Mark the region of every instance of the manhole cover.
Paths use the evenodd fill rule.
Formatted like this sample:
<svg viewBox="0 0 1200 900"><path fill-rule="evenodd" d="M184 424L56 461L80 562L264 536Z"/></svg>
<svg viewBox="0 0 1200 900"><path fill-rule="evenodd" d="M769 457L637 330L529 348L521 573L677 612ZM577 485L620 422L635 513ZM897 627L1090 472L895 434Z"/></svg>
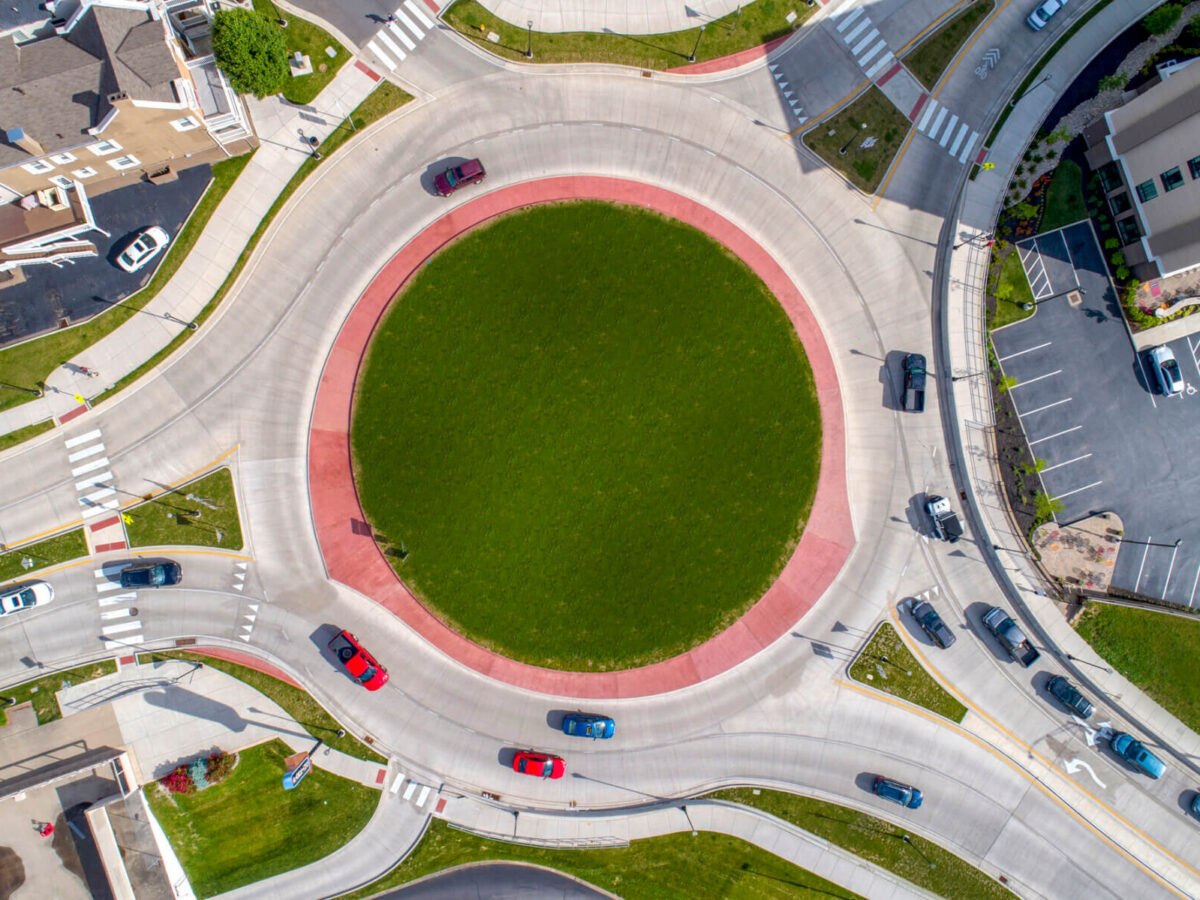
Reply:
<svg viewBox="0 0 1200 900"><path fill-rule="evenodd" d="M1071 291L1068 296L1068 302L1073 307L1078 307L1081 305L1083 298L1082 292L1077 290L1078 291Z"/></svg>

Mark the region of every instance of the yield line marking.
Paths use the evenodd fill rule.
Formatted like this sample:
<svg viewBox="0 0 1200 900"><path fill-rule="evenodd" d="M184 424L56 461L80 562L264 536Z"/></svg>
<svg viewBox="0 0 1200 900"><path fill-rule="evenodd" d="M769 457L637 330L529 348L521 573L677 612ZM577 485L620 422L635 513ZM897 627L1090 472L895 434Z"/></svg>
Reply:
<svg viewBox="0 0 1200 900"><path fill-rule="evenodd" d="M1046 468L1042 472L1048 472L1053 470L1070 464L1074 462L1086 459L1092 456L1092 453L1088 453L1083 455Z"/></svg>
<svg viewBox="0 0 1200 900"><path fill-rule="evenodd" d="M1056 495L1055 499L1061 499L1099 485L1103 483L1103 480L1091 483L1075 490L1062 494Z"/></svg>
<svg viewBox="0 0 1200 900"><path fill-rule="evenodd" d="M1052 439L1059 436L1073 432L1082 428L1081 424L1073 427L1029 442L1031 446L1040 442Z"/></svg>
<svg viewBox="0 0 1200 900"><path fill-rule="evenodd" d="M1071 401L1073 399L1068 397L1062 400L1019 414L1023 418L1024 416L1039 412Z"/></svg>

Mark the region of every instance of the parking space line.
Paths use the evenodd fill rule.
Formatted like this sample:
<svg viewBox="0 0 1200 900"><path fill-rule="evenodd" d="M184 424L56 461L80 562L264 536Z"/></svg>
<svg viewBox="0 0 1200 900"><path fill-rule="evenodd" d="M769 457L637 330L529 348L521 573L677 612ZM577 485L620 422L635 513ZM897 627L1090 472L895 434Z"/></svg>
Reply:
<svg viewBox="0 0 1200 900"><path fill-rule="evenodd" d="M1193 345L1191 338L1187 338L1195 367L1196 367L1198 376L1200 376L1200 358L1198 358L1198 352L1200 352L1200 339Z"/></svg>
<svg viewBox="0 0 1200 900"><path fill-rule="evenodd" d="M1006 355L998 358L1000 362L1040 349L1051 346L1052 342L1050 340L1029 348Z"/></svg>
<svg viewBox="0 0 1200 900"><path fill-rule="evenodd" d="M1019 417L1024 418L1022 417L1046 410L1071 401L1073 399L1069 397L1050 404L1022 413L1018 413Z"/></svg>
<svg viewBox="0 0 1200 900"><path fill-rule="evenodd" d="M1044 472L1048 472L1079 461L1089 458L1094 454L1088 453L1081 456L1048 467L1042 470Z"/></svg>
<svg viewBox="0 0 1200 900"><path fill-rule="evenodd" d="M1194 580L1192 591L1189 600L1188 606L1191 607L1193 603L1197 587L1200 582L1200 564L1198 564L1197 569L1196 576Z"/></svg>
<svg viewBox="0 0 1200 900"><path fill-rule="evenodd" d="M1073 256L1070 250L1069 242L1065 239L1065 232L1062 236L1063 244L1068 256L1068 261L1071 267L1072 276L1074 277L1076 287L1080 286L1077 269L1074 263Z"/></svg>
<svg viewBox="0 0 1200 900"><path fill-rule="evenodd" d="M1034 378L1019 382L1011 387L1010 390L1014 389L1018 387L1022 387L1053 376L1059 374L1063 371L1061 369L1038 376Z"/></svg>
<svg viewBox="0 0 1200 900"><path fill-rule="evenodd" d="M1057 495L1054 499L1062 499L1083 491L1093 487L1098 486L1104 482L1102 481L1097 481L1066 493Z"/></svg>
<svg viewBox="0 0 1200 900"><path fill-rule="evenodd" d="M1174 547L1162 595L1163 600L1165 600L1168 592L1177 553L1180 545L1180 541L1177 541Z"/></svg>
<svg viewBox="0 0 1200 900"><path fill-rule="evenodd" d="M1147 541L1144 544L1144 552L1135 586L1134 592L1138 594L1140 587L1140 580L1142 576L1150 544L1152 540L1152 535L1148 535Z"/></svg>
<svg viewBox="0 0 1200 900"><path fill-rule="evenodd" d="M1030 446L1048 440L1076 431L1081 429L1082 425L1078 425L1035 440L1029 441Z"/></svg>

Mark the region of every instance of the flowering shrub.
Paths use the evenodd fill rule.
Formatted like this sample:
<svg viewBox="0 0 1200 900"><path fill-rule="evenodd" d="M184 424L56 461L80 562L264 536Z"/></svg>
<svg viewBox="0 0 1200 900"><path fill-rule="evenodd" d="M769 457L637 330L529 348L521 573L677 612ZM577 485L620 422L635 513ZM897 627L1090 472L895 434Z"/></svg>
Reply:
<svg viewBox="0 0 1200 900"><path fill-rule="evenodd" d="M200 758L181 765L160 779L160 783L169 792L175 794L191 794L210 786L231 774L237 762L237 755L233 753L225 753L218 751L205 758Z"/></svg>
<svg viewBox="0 0 1200 900"><path fill-rule="evenodd" d="M237 761L237 754L217 752L209 756L206 761L207 769L207 780L211 783L215 783L227 777L232 771Z"/></svg>
<svg viewBox="0 0 1200 900"><path fill-rule="evenodd" d="M196 792L196 787L188 771L188 765L181 765L160 780L161 784L172 794L190 794Z"/></svg>

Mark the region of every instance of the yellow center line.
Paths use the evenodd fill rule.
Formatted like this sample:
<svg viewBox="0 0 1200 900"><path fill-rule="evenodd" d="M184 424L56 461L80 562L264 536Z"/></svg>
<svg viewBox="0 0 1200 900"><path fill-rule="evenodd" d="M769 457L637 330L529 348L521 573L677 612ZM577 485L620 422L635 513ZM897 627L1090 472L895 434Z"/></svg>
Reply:
<svg viewBox="0 0 1200 900"><path fill-rule="evenodd" d="M834 111L846 104L857 94L872 82L868 80L862 82L849 93L822 112L818 115L811 117L811 120L819 124L820 120ZM788 134L789 138L793 137L802 131L815 126L809 126L806 124Z"/></svg>
<svg viewBox="0 0 1200 900"><path fill-rule="evenodd" d="M895 56L898 57L935 27L960 9L968 5L973 0L963 0L934 20L921 31L896 51Z"/></svg>

